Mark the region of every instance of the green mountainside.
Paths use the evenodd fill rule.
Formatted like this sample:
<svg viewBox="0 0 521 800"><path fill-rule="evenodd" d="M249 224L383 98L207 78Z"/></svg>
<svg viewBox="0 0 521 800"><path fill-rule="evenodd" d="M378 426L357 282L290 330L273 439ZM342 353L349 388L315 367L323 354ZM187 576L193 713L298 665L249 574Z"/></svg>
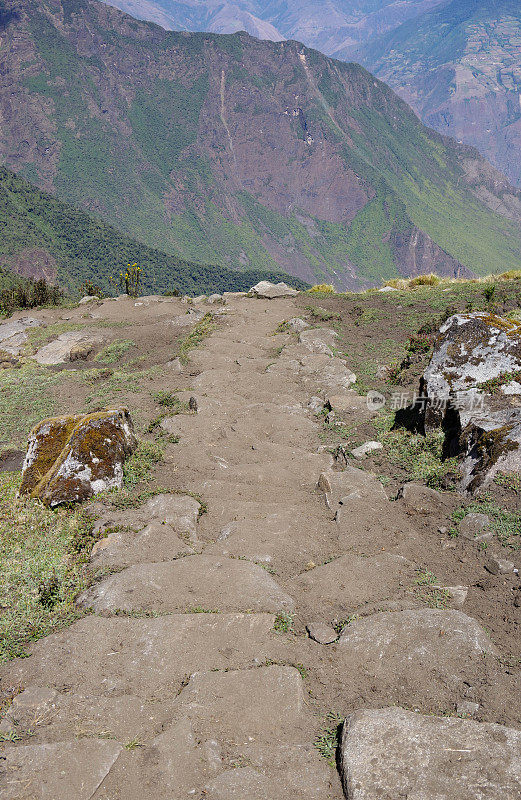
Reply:
<svg viewBox="0 0 521 800"><path fill-rule="evenodd" d="M55 281L72 293L77 293L87 279L108 292L117 290L117 283L111 282L128 263L138 262L143 271L143 292L164 292L176 290L192 294L247 290L260 279L287 280L297 288L306 288L301 280L279 273L256 271L238 272L220 267L191 263L148 247L118 232L108 225L84 212L73 208L51 196L40 191L7 169L0 167L0 289L9 287L16 279L8 267L26 277L46 277L50 282Z"/></svg>
<svg viewBox="0 0 521 800"><path fill-rule="evenodd" d="M332 60L295 42L261 42L243 34L229 35L172 33L91 0L2 0L5 18L1 56L0 112L5 123L0 136L0 159L12 169L65 202L84 208L146 245L189 261L217 263L234 270L254 269L283 270L310 282L327 280L342 288L355 288L403 274L434 271L449 275L485 274L521 266L521 197L473 151L429 131L394 93L359 66Z"/></svg>

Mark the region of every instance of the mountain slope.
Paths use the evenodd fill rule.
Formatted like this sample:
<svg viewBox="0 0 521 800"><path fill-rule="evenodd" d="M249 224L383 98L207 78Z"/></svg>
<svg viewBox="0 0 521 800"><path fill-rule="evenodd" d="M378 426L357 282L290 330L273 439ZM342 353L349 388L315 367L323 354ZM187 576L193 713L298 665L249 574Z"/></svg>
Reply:
<svg viewBox="0 0 521 800"><path fill-rule="evenodd" d="M130 262L138 262L143 269L143 289L158 292L177 290L193 294L230 290L247 290L260 279L280 280L287 279L297 288L306 288L304 283L280 273L246 272L242 273L213 266L190 263L150 248L119 233L109 226L82 211L75 209L40 191L4 167L0 167L0 289L9 281L9 275L15 273L24 277L37 278L43 277L50 283L58 283L73 293L80 290L86 279L108 291L116 290L117 285L112 279Z"/></svg>
<svg viewBox="0 0 521 800"><path fill-rule="evenodd" d="M366 41L372 36L393 28L410 18L446 0L270 0L204 0L110 0L110 4L138 18L155 22L170 30L205 31L219 33L233 33L243 30L258 38L279 41L285 39L294 39L321 50L327 54L346 57L354 46Z"/></svg>
<svg viewBox="0 0 521 800"><path fill-rule="evenodd" d="M282 269L309 281L326 279L340 287L367 285L392 276L436 270L445 274L488 273L521 265L521 197L474 152L425 129L406 105L359 66L331 60L295 42L258 42L245 34L229 35L170 33L91 0L9 0L3 12L15 12L1 35L0 62L0 158L11 168L71 204L83 206L145 244L185 258L237 268Z"/></svg>
<svg viewBox="0 0 521 800"><path fill-rule="evenodd" d="M423 121L437 130L473 145L516 184L521 186L521 7L517 0L452 0L372 42L361 51L361 62L391 85L419 114Z"/></svg>

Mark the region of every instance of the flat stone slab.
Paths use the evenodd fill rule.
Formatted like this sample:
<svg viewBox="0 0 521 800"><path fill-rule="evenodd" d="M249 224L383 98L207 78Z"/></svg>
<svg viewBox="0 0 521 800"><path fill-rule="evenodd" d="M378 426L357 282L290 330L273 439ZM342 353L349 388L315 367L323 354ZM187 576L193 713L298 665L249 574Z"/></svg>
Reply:
<svg viewBox="0 0 521 800"><path fill-rule="evenodd" d="M116 566L122 567L140 563L147 563L171 560L181 555L194 552L192 546L188 544L187 538L178 536L169 524L153 521L139 532L124 530L112 532L106 537L98 541L92 551L91 558L97 567L105 566L109 567Z"/></svg>
<svg viewBox="0 0 521 800"><path fill-rule="evenodd" d="M29 317L23 317L17 320L13 320L0 324L0 349L12 355L18 355L27 340L27 329L41 326L43 324L41 320Z"/></svg>
<svg viewBox="0 0 521 800"><path fill-rule="evenodd" d="M299 342L309 351L316 354L320 354L333 355L333 349L339 336L334 330L323 328L305 330L300 333Z"/></svg>
<svg viewBox="0 0 521 800"><path fill-rule="evenodd" d="M60 800L90 800L109 772L123 749L121 745L112 741L84 740L52 744L32 745L4 749L0 766L1 800Z"/></svg>
<svg viewBox="0 0 521 800"><path fill-rule="evenodd" d="M293 609L294 602L262 567L244 560L195 555L168 562L135 565L109 577L80 595L79 605L85 608L93 608L96 613L119 610L140 610L165 612L188 611L194 608L216 611L259 611L274 612Z"/></svg>
<svg viewBox="0 0 521 800"><path fill-rule="evenodd" d="M303 602L310 610L317 609L329 616L338 611L347 611L354 610L368 602L376 602L387 599L398 591L401 583L406 587L414 577L414 566L401 556L385 553L365 558L348 554L300 575L290 583L290 591L300 596Z"/></svg>
<svg viewBox="0 0 521 800"><path fill-rule="evenodd" d="M355 694L375 685L380 695L397 702L416 704L426 703L438 707L454 703L464 695L467 685L480 685L488 674L489 666L484 655L497 656L496 649L484 631L474 619L457 610L436 610L426 609L376 613L369 617L356 620L344 628L338 643L339 656L350 679L346 692Z"/></svg>
<svg viewBox="0 0 521 800"><path fill-rule="evenodd" d="M284 646L282 638L273 632L274 615L265 614L198 614L194 613L147 619L86 617L69 628L49 636L33 645L30 658L16 659L1 670L9 677L9 685L40 685L58 689L66 685L70 691L92 695L111 695L126 694L143 698L171 697L177 693L184 678L197 670L238 669L270 659L275 660L283 658Z"/></svg>
<svg viewBox="0 0 521 800"><path fill-rule="evenodd" d="M85 695L72 692L60 692L44 687L30 686L14 698L0 726L0 733L14 732L23 739L27 731L27 742L31 744L45 742L62 742L75 737L100 737L125 742L152 736L159 727L172 718L171 703L148 701L130 695L113 697Z"/></svg>
<svg viewBox="0 0 521 800"><path fill-rule="evenodd" d="M352 501L362 501L366 504L377 505L388 504L388 498L380 481L373 475L362 470L348 466L342 471L326 470L320 474L317 487L324 495L327 506L335 512L343 507L347 508Z"/></svg>
<svg viewBox="0 0 521 800"><path fill-rule="evenodd" d="M93 349L103 343L103 338L79 330L62 334L56 339L38 350L34 357L38 364L49 366L62 364L71 360L71 352L76 345L91 345Z"/></svg>
<svg viewBox="0 0 521 800"><path fill-rule="evenodd" d="M408 798L416 800L515 800L521 796L521 732L498 725L451 718L424 716L398 708L358 711L348 718L344 725L341 746L341 773L347 800L374 800L378 798L393 800Z"/></svg>

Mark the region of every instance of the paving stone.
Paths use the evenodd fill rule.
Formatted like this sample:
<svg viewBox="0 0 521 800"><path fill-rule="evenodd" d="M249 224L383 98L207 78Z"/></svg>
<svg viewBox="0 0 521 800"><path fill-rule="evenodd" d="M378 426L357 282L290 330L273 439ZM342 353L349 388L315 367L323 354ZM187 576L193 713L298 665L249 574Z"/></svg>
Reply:
<svg viewBox="0 0 521 800"><path fill-rule="evenodd" d="M274 616L267 614L186 614L147 619L86 617L68 628L49 636L33 645L30 658L18 659L8 665L9 685L41 685L59 689L66 685L70 691L92 695L132 695L143 699L175 696L186 676L198 670L241 668L270 659L277 660L283 657L284 645L282 638L273 633Z"/></svg>
<svg viewBox="0 0 521 800"><path fill-rule="evenodd" d="M168 562L135 565L108 577L81 594L78 602L81 607L94 609L96 613L120 610L128 611L137 610L165 612L188 611L193 608L216 611L259 611L274 612L293 609L294 602L262 567L244 560L195 555Z"/></svg>
<svg viewBox="0 0 521 800"><path fill-rule="evenodd" d="M447 512L448 505L446 500L441 493L422 484L411 482L404 485L400 490L397 497L402 501L409 514L418 514L422 515L435 514L442 515Z"/></svg>
<svg viewBox="0 0 521 800"><path fill-rule="evenodd" d="M345 691L349 696L366 691L373 685L381 696L399 703L417 704L429 707L456 703L468 684L482 683L495 670L495 658L485 659L484 655L497 656L496 649L484 631L474 619L456 610L442 610L422 609L397 612L383 612L351 622L342 632L337 647L344 668L351 677Z"/></svg>
<svg viewBox="0 0 521 800"><path fill-rule="evenodd" d="M359 711L346 720L341 743L341 770L346 798L350 800L364 800L409 798L418 800L516 800L521 794L521 732L497 725L457 719L421 715L398 708Z"/></svg>
<svg viewBox="0 0 521 800"><path fill-rule="evenodd" d="M414 566L403 557L386 553L364 558L348 554L302 574L289 583L289 591L301 598L301 602L310 612L313 608L325 616L330 618L338 614L350 612L369 602L376 602L388 598L398 591L401 583L406 588L411 582L415 573Z"/></svg>
<svg viewBox="0 0 521 800"><path fill-rule="evenodd" d="M121 745L111 741L85 740L53 744L31 745L4 750L0 764L0 783L4 786L0 790L1 800L60 800L89 800L103 781L122 751Z"/></svg>
<svg viewBox="0 0 521 800"><path fill-rule="evenodd" d="M138 532L125 530L119 530L111 533L97 542L92 551L91 558L97 568L102 567L122 567L140 563L147 563L171 560L181 555L195 552L193 548L187 541L187 536L182 538L176 534L170 525L158 521L154 521ZM193 534L189 540L193 541Z"/></svg>

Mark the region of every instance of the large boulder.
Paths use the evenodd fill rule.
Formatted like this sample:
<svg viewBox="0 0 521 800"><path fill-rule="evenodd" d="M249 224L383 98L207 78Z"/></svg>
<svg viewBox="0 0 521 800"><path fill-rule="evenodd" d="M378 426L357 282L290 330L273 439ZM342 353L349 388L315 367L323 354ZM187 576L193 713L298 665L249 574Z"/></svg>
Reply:
<svg viewBox="0 0 521 800"><path fill-rule="evenodd" d="M251 288L248 294L261 299L272 299L284 297L294 296L298 295L298 291L290 287L285 282L279 282L278 284L274 284L268 281L261 281Z"/></svg>
<svg viewBox="0 0 521 800"><path fill-rule="evenodd" d="M447 433L446 454L462 456L462 488L472 492L487 486L497 472L517 471L521 469L521 408L519 404L521 365L521 323L483 312L453 315L441 328L431 361L421 380L420 393L424 401L423 419L426 430L442 426Z"/></svg>
<svg viewBox="0 0 521 800"><path fill-rule="evenodd" d="M521 796L521 732L495 724L486 724L460 719L425 716L398 708L384 708L376 710L361 710L349 717L344 724L340 751L341 771L345 794L348 800L362 800L410 798L417 800L511 800Z"/></svg>
<svg viewBox="0 0 521 800"><path fill-rule="evenodd" d="M83 501L102 491L123 486L123 463L137 445L129 412L124 407L85 415L70 415L47 419L38 424L31 432L24 464L20 494L36 498L51 507L64 503Z"/></svg>

